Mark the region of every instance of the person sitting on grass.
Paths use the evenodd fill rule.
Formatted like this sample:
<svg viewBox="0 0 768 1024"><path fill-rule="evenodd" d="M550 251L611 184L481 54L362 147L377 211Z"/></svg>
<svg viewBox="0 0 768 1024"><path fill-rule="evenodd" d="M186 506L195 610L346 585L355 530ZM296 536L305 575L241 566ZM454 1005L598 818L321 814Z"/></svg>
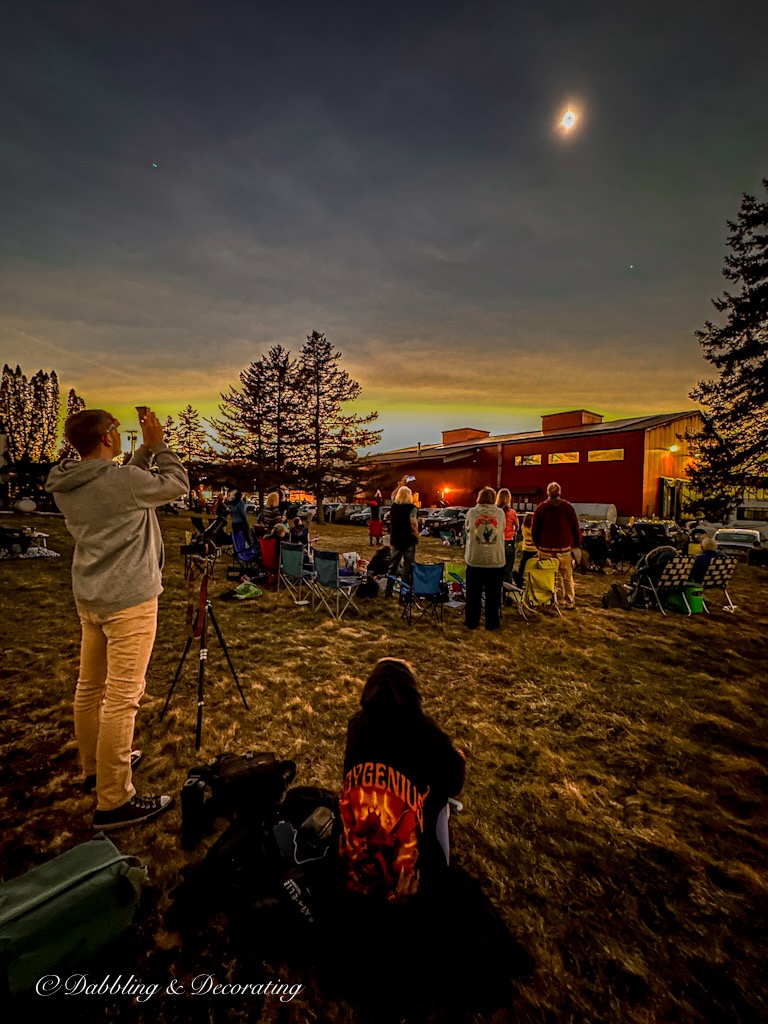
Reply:
<svg viewBox="0 0 768 1024"><path fill-rule="evenodd" d="M386 545L376 551L370 560L367 567L367 575L378 580L386 577L392 556L391 546Z"/></svg>
<svg viewBox="0 0 768 1024"><path fill-rule="evenodd" d="M401 659L385 658L378 661L362 690L361 710L349 719L344 764L344 778L339 810L343 829L340 850L347 892L376 901L381 905L402 903L437 886L444 879L449 861L448 798L460 794L464 782L465 758L433 720L424 714L412 665Z"/></svg>

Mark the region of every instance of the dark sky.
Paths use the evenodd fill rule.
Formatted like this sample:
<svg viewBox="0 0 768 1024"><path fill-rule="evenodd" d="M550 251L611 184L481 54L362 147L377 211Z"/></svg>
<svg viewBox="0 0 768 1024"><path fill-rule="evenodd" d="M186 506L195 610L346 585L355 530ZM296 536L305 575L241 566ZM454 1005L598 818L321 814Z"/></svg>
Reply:
<svg viewBox="0 0 768 1024"><path fill-rule="evenodd" d="M277 341L296 351L312 328L325 332L344 353L344 364L365 387L360 409L378 408L386 447L438 440L440 429L469 425L498 431L536 427L540 412L581 406L613 416L687 409L689 388L708 371L692 332L714 313L708 300L721 291L726 219L736 217L742 192L757 193L768 174L768 4L757 2L543 2L278 3L177 0L40 3L5 3L0 51L0 357L31 371L53 368L90 403L121 412L141 401L173 414L189 401L207 414L239 370ZM567 138L555 127L569 105L580 117Z"/></svg>

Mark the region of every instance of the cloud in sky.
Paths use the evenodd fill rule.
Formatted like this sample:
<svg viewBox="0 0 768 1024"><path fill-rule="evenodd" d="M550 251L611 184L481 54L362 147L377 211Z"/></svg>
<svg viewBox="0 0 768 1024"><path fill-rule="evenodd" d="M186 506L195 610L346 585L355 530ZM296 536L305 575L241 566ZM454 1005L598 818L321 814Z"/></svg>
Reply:
<svg viewBox="0 0 768 1024"><path fill-rule="evenodd" d="M767 68L763 51L768 9L750 11L751 31L715 3L697 4L695 11L607 8L594 12L554 2L542 10L513 10L511 4L388 5L386 21L373 6L295 4L256 11L252 4L76 2L54 8L31 1L11 12L3 39L0 158L7 180L0 194L0 354L28 371L50 366L91 401L129 406L146 400L171 413L190 401L207 413L241 368L277 341L296 351L312 328L324 331L344 353L345 364L365 387L361 409L379 408L386 447L407 442L408 416L432 434L470 418L495 430L534 425L537 410L579 404L612 414L683 409L691 386L706 371L692 332L710 315L709 298L720 291L726 219L735 215L742 190L756 191L768 165ZM568 141L552 131L557 114L568 99L577 103L584 120Z"/></svg>

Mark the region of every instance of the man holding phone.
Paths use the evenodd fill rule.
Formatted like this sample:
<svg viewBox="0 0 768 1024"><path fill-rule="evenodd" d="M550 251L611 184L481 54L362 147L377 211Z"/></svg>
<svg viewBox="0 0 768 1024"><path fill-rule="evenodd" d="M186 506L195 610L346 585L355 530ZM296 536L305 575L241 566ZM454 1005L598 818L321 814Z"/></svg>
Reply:
<svg viewBox="0 0 768 1024"><path fill-rule="evenodd" d="M67 417L64 434L81 459L65 459L53 468L45 484L63 515L75 542L72 566L73 592L82 630L80 668L74 702L74 723L87 790L96 789L97 805L93 820L94 828L107 831L143 821L170 807L170 796L139 797L132 782L132 766L139 762L140 752L131 751L136 713L144 691L146 669L151 655L156 631L158 596L162 592L163 544L155 509L187 492L189 484L183 465L163 441L163 429L155 413L145 407L137 407L144 440L128 466L118 466L113 460L121 454L120 422L104 409L84 409ZM154 458L158 472L148 472Z"/></svg>

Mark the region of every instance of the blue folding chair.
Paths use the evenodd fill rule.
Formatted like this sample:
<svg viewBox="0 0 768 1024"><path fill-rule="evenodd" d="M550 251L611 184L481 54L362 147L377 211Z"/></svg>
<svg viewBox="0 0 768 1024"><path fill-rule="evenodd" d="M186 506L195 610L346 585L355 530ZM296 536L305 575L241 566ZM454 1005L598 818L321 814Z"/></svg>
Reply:
<svg viewBox="0 0 768 1024"><path fill-rule="evenodd" d="M246 571L255 567L258 568L261 564L261 553L259 549L249 544L245 533L233 530L232 536L233 556L233 568L240 568Z"/></svg>
<svg viewBox="0 0 768 1024"><path fill-rule="evenodd" d="M314 577L314 571L305 568L304 562L305 554L305 547L301 544L282 542L280 546L280 561L278 579L278 591L281 584L289 591L296 605L309 605L310 601L304 598L304 594L311 594L310 585Z"/></svg>
<svg viewBox="0 0 768 1024"><path fill-rule="evenodd" d="M314 550L314 574L312 579L307 581L313 596L312 606L314 610L318 601L322 603L333 618L341 619L346 611L351 608L359 613L359 609L354 600L354 595L364 577L360 575L348 576L339 574L339 557L337 552Z"/></svg>
<svg viewBox="0 0 768 1024"><path fill-rule="evenodd" d="M443 606L448 599L448 592L444 582L445 562L430 565L413 562L412 585L401 582L402 618L411 626L416 611L415 622L425 616L441 628L443 621Z"/></svg>

